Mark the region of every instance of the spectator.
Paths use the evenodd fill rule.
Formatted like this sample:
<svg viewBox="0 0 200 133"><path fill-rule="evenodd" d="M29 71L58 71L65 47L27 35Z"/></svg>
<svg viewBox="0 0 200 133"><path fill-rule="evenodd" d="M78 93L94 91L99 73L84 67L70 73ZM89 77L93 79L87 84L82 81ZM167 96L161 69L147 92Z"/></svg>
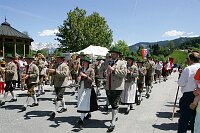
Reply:
<svg viewBox="0 0 200 133"><path fill-rule="evenodd" d="M191 127L191 132L193 133L194 129L194 123L195 115L195 111L189 108L190 104L193 102L195 95L194 97L193 91L195 90L196 86L194 78L194 76L199 68L200 68L200 65L199 60L200 60L199 56L200 56L199 52L193 52L189 54L188 59L187 61L188 65L183 71L178 81L178 85L181 87L181 91L183 94L183 95L180 100L179 104L180 108L180 117L178 125L178 133L186 133L188 128L189 122Z"/></svg>

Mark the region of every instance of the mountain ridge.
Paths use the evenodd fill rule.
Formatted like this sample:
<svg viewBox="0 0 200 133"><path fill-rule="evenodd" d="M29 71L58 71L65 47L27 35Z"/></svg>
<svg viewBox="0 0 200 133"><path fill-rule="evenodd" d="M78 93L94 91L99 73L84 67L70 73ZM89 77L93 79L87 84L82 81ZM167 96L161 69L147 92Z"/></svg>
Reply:
<svg viewBox="0 0 200 133"><path fill-rule="evenodd" d="M129 46L129 49L132 51L136 51L138 50L140 46L146 48L150 47L149 46L149 45L153 45L158 44L160 46L164 46L172 42L176 48L177 47L181 45L181 44L192 39L196 38L200 38L200 36L198 37L180 37L172 40L168 40L153 42L140 42L133 45Z"/></svg>

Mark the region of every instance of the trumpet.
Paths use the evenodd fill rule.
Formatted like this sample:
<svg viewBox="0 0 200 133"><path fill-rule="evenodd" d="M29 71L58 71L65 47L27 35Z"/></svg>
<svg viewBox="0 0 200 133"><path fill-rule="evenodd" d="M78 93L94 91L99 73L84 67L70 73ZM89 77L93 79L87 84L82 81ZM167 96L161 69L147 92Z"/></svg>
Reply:
<svg viewBox="0 0 200 133"><path fill-rule="evenodd" d="M7 71L7 67L2 67L1 65L0 70L0 76L1 80L5 81L5 75L6 77L5 73L6 69Z"/></svg>

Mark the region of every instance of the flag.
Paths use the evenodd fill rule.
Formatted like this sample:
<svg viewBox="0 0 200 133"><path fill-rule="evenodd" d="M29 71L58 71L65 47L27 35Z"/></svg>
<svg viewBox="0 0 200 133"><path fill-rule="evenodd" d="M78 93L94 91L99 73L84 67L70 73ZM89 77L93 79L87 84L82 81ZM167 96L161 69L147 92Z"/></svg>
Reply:
<svg viewBox="0 0 200 133"><path fill-rule="evenodd" d="M169 57L169 60L168 58L170 65L171 70L173 66L172 67L174 59L174 58Z"/></svg>
<svg viewBox="0 0 200 133"><path fill-rule="evenodd" d="M148 50L143 48L142 51L142 59L146 59L147 53L148 55Z"/></svg>

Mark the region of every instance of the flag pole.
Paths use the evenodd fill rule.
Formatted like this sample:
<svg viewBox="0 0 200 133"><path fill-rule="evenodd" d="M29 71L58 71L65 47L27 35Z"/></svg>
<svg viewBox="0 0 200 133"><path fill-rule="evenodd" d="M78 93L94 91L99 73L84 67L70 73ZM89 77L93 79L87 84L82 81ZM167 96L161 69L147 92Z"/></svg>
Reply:
<svg viewBox="0 0 200 133"><path fill-rule="evenodd" d="M179 91L179 85L177 89L174 105L173 108L172 116L171 121L172 119L172 122L174 117L176 104Z"/></svg>

